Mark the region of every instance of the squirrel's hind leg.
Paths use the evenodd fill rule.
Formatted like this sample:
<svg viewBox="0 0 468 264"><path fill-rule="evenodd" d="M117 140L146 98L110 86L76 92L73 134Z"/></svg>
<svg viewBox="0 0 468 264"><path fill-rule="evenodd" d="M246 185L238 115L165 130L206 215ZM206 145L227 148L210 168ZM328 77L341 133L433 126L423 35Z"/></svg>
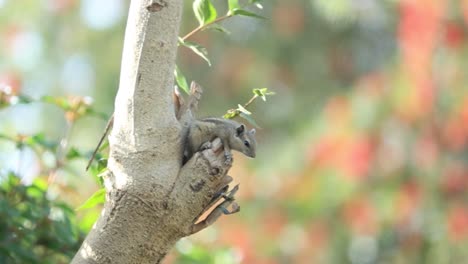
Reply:
<svg viewBox="0 0 468 264"><path fill-rule="evenodd" d="M201 151L212 148L212 143L210 141L206 141L208 142L203 143L200 148L200 152Z"/></svg>

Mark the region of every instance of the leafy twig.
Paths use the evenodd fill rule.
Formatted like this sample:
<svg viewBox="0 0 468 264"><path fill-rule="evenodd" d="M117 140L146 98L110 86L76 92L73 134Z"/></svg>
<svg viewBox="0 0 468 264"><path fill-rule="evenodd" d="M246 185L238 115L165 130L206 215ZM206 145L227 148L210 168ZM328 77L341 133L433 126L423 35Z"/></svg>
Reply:
<svg viewBox="0 0 468 264"><path fill-rule="evenodd" d="M227 15L220 17L210 22L203 25L200 25L196 28L181 38L184 42L185 41L192 36L198 32L201 31L211 25L222 21L231 17L235 15L233 14L227 14Z"/></svg>
<svg viewBox="0 0 468 264"><path fill-rule="evenodd" d="M232 119L238 116L239 116L245 119L254 126L259 127L251 116L251 112L247 110L247 107L251 105L258 97L262 98L263 101L266 101L266 96L268 95L272 95L276 94L274 92L270 92L267 88L256 88L252 90L254 95L243 106L239 104L237 108L235 109L231 109L227 110L226 114L223 115L223 118L230 119Z"/></svg>

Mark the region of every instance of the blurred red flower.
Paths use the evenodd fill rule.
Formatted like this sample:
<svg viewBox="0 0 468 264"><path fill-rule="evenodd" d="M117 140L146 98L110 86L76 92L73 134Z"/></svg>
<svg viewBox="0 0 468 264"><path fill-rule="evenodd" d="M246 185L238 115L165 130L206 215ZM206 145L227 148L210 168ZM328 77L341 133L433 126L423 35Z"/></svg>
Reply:
<svg viewBox="0 0 468 264"><path fill-rule="evenodd" d="M468 208L465 206L459 205L455 205L449 209L447 220L448 229L449 237L453 242L458 242L461 240L468 238Z"/></svg>

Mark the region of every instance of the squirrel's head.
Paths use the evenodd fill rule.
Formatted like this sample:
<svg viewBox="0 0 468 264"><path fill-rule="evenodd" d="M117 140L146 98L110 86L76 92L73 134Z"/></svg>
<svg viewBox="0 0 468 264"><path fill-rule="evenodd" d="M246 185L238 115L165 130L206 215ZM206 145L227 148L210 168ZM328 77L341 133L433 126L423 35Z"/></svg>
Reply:
<svg viewBox="0 0 468 264"><path fill-rule="evenodd" d="M236 129L236 137L239 139L237 143L239 146L239 150L248 157L255 158L256 154L256 150L257 144L255 138L256 129L251 129L250 131L246 131L245 125L241 124Z"/></svg>

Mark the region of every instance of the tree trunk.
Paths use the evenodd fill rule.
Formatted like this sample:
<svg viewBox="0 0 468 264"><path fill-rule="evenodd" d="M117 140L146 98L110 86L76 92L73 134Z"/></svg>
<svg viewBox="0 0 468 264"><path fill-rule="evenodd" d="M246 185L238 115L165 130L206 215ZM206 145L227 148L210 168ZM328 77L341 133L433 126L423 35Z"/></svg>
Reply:
<svg viewBox="0 0 468 264"><path fill-rule="evenodd" d="M176 117L173 100L173 75L177 46L177 39L182 10L183 0L132 0L126 29L119 88L115 102L114 123L113 129L109 137L110 153L108 164L108 173L103 177L107 194L105 205L100 217L75 256L72 263L159 263L179 239L202 229L215 221L233 201L229 199L222 204L223 208L218 207L205 220L195 225L197 219L216 198L231 180L226 174L231 165L226 163L219 141L215 141L213 148L194 155L186 164L182 166L183 139L185 123L181 125Z"/></svg>

